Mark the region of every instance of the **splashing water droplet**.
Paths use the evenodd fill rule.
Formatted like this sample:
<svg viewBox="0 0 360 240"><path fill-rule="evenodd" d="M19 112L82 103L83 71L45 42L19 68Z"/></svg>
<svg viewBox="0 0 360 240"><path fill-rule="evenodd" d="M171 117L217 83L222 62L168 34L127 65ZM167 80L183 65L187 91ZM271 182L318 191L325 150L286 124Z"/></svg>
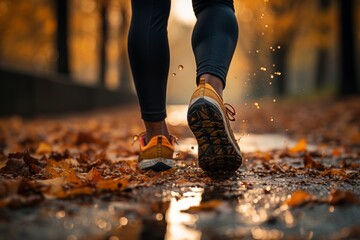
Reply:
<svg viewBox="0 0 360 240"><path fill-rule="evenodd" d="M173 74L172 72L172 76L176 76L176 75L175 71Z"/></svg>
<svg viewBox="0 0 360 240"><path fill-rule="evenodd" d="M254 102L254 106L258 109L260 109L260 106L258 102Z"/></svg>
<svg viewBox="0 0 360 240"><path fill-rule="evenodd" d="M274 118L272 117L270 117L270 121L273 122L274 120Z"/></svg>
<svg viewBox="0 0 360 240"><path fill-rule="evenodd" d="M277 100L275 99L273 99L274 104Z"/></svg>
<svg viewBox="0 0 360 240"><path fill-rule="evenodd" d="M273 79L274 77L274 75L272 74L270 74L270 78Z"/></svg>
<svg viewBox="0 0 360 240"><path fill-rule="evenodd" d="M267 68L265 67L261 67L260 70L263 71L267 71Z"/></svg>
<svg viewBox="0 0 360 240"><path fill-rule="evenodd" d="M183 65L179 65L178 68L180 71L184 69Z"/></svg>
<svg viewBox="0 0 360 240"><path fill-rule="evenodd" d="M280 72L274 72L274 74L279 76L283 73Z"/></svg>

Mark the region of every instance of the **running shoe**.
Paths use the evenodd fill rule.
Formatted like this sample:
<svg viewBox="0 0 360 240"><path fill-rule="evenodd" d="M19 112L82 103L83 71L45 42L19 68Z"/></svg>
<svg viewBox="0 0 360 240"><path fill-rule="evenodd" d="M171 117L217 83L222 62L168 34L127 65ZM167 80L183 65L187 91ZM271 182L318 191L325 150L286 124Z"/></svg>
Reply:
<svg viewBox="0 0 360 240"><path fill-rule="evenodd" d="M146 133L142 133L142 134L134 136L134 141L139 141L140 151L138 161L138 165L139 169L144 171L149 170L157 171L157 172L166 170L171 169L174 165L173 155L174 151L174 143L177 139L173 136L170 136L170 142L165 136L161 135L155 136L146 144Z"/></svg>
<svg viewBox="0 0 360 240"><path fill-rule="evenodd" d="M229 121L234 121L235 110L230 104L224 104L222 99L213 88L210 84L205 83L205 79L201 78L198 86L191 98L187 116L187 120L190 128L197 140L198 146L198 157L199 165L205 172L235 172L240 166L242 162L241 152L233 133Z"/></svg>

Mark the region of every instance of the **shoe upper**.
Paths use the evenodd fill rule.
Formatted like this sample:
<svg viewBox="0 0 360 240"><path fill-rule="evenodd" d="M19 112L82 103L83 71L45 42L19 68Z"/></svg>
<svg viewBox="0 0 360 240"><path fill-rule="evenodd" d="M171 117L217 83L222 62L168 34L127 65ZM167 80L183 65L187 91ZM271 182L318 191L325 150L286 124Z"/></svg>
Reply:
<svg viewBox="0 0 360 240"><path fill-rule="evenodd" d="M152 137L148 143L146 143L146 134L142 134L139 136L140 148L139 161L146 159L171 159L173 158L174 148L174 142L175 140L173 136L170 137L170 142L165 136L161 135L156 136Z"/></svg>

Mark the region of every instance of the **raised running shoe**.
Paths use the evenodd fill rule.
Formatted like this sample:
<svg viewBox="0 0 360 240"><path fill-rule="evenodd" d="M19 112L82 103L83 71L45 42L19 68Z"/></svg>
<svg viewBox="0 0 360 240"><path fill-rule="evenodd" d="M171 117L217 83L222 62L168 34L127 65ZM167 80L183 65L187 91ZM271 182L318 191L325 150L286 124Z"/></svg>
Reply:
<svg viewBox="0 0 360 240"><path fill-rule="evenodd" d="M201 78L198 86L191 98L187 116L187 120L190 128L197 140L198 146L198 157L199 165L205 172L235 172L240 166L242 162L241 152L233 133L229 121L234 121L235 110L230 104L224 104L222 99L213 88L210 84L205 83L205 79Z"/></svg>

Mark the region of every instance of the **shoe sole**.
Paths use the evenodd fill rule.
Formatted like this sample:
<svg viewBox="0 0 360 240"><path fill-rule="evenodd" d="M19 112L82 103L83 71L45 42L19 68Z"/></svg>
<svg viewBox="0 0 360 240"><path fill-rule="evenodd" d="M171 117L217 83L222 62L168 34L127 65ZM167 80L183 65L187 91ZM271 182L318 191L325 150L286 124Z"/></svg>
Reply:
<svg viewBox="0 0 360 240"><path fill-rule="evenodd" d="M165 171L171 169L173 166L174 168L174 160L172 159L156 158L158 159L145 159L139 162L138 165L139 169L143 171L154 170L152 171L158 172Z"/></svg>
<svg viewBox="0 0 360 240"><path fill-rule="evenodd" d="M196 137L199 148L198 155L199 166L206 172L235 172L240 166L242 162L241 156L234 147L230 136L228 136L226 123L220 111L217 106L203 98L200 98L190 105L187 118L189 126L195 137Z"/></svg>

